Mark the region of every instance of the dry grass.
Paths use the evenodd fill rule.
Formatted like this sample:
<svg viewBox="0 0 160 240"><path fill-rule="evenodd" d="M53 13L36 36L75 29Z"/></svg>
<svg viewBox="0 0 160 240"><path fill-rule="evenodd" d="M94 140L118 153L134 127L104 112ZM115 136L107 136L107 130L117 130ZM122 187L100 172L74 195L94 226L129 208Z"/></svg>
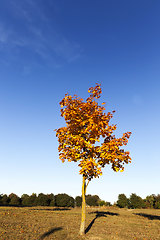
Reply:
<svg viewBox="0 0 160 240"><path fill-rule="evenodd" d="M25 207L21 208L15 207L0 207L0 239L8 239L12 240L29 239L58 239L56 240L65 239L70 240L83 239L78 235L81 219L81 209L76 208L67 210L50 207L31 207L33 208ZM160 210L154 210L148 209L144 210L140 209L130 211L126 209L117 209L110 207L95 209L87 209L86 222L86 232L85 239L90 240L116 239L121 240L135 239L139 240L160 239Z"/></svg>

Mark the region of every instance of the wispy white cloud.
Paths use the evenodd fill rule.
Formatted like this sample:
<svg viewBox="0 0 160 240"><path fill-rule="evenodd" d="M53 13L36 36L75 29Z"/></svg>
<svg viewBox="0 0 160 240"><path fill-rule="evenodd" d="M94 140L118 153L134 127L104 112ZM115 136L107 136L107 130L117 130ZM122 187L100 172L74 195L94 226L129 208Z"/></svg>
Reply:
<svg viewBox="0 0 160 240"><path fill-rule="evenodd" d="M57 55L62 57L68 61L74 61L78 59L80 57L82 49L81 48L79 44L71 42L63 36L57 33L50 25L46 24L45 29L41 29L38 27L31 25L33 26L28 26L28 29L31 31L36 43L35 50L37 52L41 55L46 58L50 58L53 53L56 53Z"/></svg>
<svg viewBox="0 0 160 240"><path fill-rule="evenodd" d="M11 49L11 51L15 48L19 48L17 52L17 57L20 57L23 48L30 52L30 54L36 54L45 61L53 62L59 66L61 61L64 60L68 62L76 61L81 55L82 50L79 44L73 42L61 34L56 30L54 28L54 24L47 17L43 11L43 9L37 2L30 0L25 0L22 2L17 1L19 0L14 0L12 5L13 9L13 15L15 22L15 28L8 24L7 29L4 24L0 24L0 39L1 49L5 50L6 46ZM22 22L23 29L16 28L16 23L18 24L19 21Z"/></svg>

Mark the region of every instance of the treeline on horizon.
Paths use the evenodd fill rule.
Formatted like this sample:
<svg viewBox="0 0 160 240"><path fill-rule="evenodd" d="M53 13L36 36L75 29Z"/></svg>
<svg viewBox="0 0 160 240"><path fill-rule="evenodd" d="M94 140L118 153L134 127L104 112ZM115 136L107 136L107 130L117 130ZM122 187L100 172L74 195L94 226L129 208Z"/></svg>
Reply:
<svg viewBox="0 0 160 240"><path fill-rule="evenodd" d="M32 193L32 195L24 194L20 197L13 193L9 194L11 195L3 194L0 195L0 206L44 206L63 207L81 207L82 203L82 197L80 196L76 196L75 199L71 196L70 196L65 193L63 193L55 195L53 193L49 194L45 194L41 193L37 195L36 193ZM95 195L89 195L91 194L87 195L86 196L86 201L87 205L92 206L98 206L101 200L100 200L99 196ZM110 203L108 203L108 205L110 205ZM106 201L105 204L107 204L107 203Z"/></svg>
<svg viewBox="0 0 160 240"><path fill-rule="evenodd" d="M49 194L45 194L41 193L37 195L36 193L32 193L32 195L24 194L20 197L15 194L16 193L11 193L10 195L4 194L0 194L0 206L30 206L28 207L37 206L43 206L64 207L81 207L82 205L82 198L81 196L77 196L74 198L70 196L65 193L63 193L55 195L53 193ZM138 196L134 193L132 193L128 199L125 194L120 194L119 193L117 202L113 204L114 207L115 206L122 208L151 208L160 209L160 194L157 195L153 194L148 196L144 199L143 199L139 196ZM113 205L111 203L100 199L98 195L92 195L88 194L87 196L86 194L86 204L89 206L112 206Z"/></svg>

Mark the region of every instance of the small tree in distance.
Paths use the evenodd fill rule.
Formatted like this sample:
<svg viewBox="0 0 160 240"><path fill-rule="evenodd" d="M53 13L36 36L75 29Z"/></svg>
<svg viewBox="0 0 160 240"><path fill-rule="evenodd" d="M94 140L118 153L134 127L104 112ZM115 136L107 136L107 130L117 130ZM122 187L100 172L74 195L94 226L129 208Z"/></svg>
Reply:
<svg viewBox="0 0 160 240"><path fill-rule="evenodd" d="M139 196L136 195L136 193L132 193L130 196L129 200L130 202L130 207L133 208L140 208L144 207L144 203L143 199Z"/></svg>
<svg viewBox="0 0 160 240"><path fill-rule="evenodd" d="M75 201L75 203L77 207L81 207L82 205L82 197L80 196L76 196Z"/></svg>
<svg viewBox="0 0 160 240"><path fill-rule="evenodd" d="M20 205L21 202L20 199L16 194L12 193L9 195L10 202L8 203L11 205L18 205L16 206Z"/></svg>
<svg viewBox="0 0 160 240"><path fill-rule="evenodd" d="M65 96L60 103L61 107L61 116L66 120L66 126L55 130L58 138L59 144L58 151L59 149L59 158L64 162L65 160L77 162L79 162L80 171L79 172L82 176L82 217L80 231L80 235L84 235L85 231L85 210L86 204L85 199L86 189L90 181L94 178L96 178L102 175L102 168L107 164L111 164L112 169L117 172L124 170L124 163L128 164L131 160L129 152L119 148L124 145L127 145L131 132L127 132L123 134L122 138L117 138L113 135L113 131L117 129L116 125L109 125L109 122L113 116L114 111L106 113L104 112L105 108L103 102L101 107L99 104L98 106L97 99L99 99L102 92L101 89L101 85L97 83L95 87L91 87L88 91L90 95L84 102L82 98L77 97L77 95L71 96L69 94L65 94ZM104 140L99 146L97 142L100 142L100 138Z"/></svg>
<svg viewBox="0 0 160 240"><path fill-rule="evenodd" d="M100 199L99 196L95 195L93 195L93 196L89 194L90 195L86 195L86 201L87 205L92 206L98 206L99 204Z"/></svg>
<svg viewBox="0 0 160 240"><path fill-rule="evenodd" d="M146 201L149 202L151 208L153 208L153 206L155 202L155 197L152 193L152 195L150 195L146 197Z"/></svg>
<svg viewBox="0 0 160 240"><path fill-rule="evenodd" d="M70 196L64 193L60 194L55 195L56 206L61 207L74 207L75 203L73 202L75 202L73 197Z"/></svg>
<svg viewBox="0 0 160 240"><path fill-rule="evenodd" d="M128 207L129 203L129 199L127 198L125 194L119 194L118 197L117 205L121 208Z"/></svg>
<svg viewBox="0 0 160 240"><path fill-rule="evenodd" d="M99 206L105 206L106 204L107 203L103 200L100 200L99 202Z"/></svg>

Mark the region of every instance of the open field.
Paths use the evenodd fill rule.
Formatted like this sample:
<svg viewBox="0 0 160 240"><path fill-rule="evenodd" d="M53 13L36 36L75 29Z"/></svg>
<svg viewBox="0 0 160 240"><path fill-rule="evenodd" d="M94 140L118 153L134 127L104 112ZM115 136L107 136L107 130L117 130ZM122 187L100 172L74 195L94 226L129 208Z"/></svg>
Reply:
<svg viewBox="0 0 160 240"><path fill-rule="evenodd" d="M50 207L0 207L0 239L8 239L12 240L27 239L58 239L56 240L65 239L70 240L83 239L78 235L81 219L81 209L77 208L73 209L61 209ZM119 209L111 207L107 207L105 208L91 208L87 209L86 220L86 232L85 239L89 240L100 239L109 239L126 240L135 239L139 240L160 239L160 210L142 209L129 210L125 209Z"/></svg>

